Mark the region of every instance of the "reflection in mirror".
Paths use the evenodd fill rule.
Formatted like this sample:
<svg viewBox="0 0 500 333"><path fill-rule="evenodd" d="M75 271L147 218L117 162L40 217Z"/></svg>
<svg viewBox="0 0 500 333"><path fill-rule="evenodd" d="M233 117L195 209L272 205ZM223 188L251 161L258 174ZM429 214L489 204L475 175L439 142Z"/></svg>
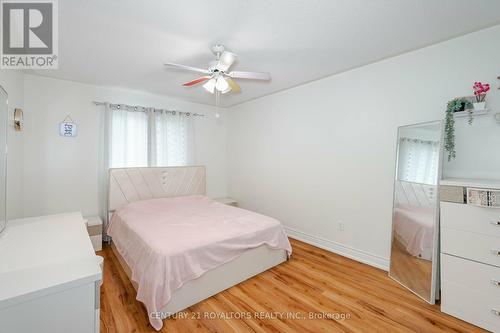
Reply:
<svg viewBox="0 0 500 333"><path fill-rule="evenodd" d="M394 204L390 272L391 277L430 303L435 303L435 296L437 272L437 249L439 208L438 195L438 181L440 177L442 130L441 121L400 127L398 133L398 140L396 174L394 193Z"/></svg>
<svg viewBox="0 0 500 333"><path fill-rule="evenodd" d="M0 85L0 233L4 230L6 223L6 165L7 161L6 156L7 134L8 106L7 108L7 94Z"/></svg>

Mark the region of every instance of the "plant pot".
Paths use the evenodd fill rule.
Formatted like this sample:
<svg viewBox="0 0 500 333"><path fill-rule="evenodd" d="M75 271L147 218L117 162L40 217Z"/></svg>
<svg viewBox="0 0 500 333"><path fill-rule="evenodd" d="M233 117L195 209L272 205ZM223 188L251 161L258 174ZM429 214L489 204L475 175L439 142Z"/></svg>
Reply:
<svg viewBox="0 0 500 333"><path fill-rule="evenodd" d="M474 110L478 111L481 110L485 110L486 108L486 102L475 102L477 103L473 103Z"/></svg>
<svg viewBox="0 0 500 333"><path fill-rule="evenodd" d="M460 103L460 107L458 108L456 112L460 112L465 110L466 103L465 102L461 102L463 103Z"/></svg>

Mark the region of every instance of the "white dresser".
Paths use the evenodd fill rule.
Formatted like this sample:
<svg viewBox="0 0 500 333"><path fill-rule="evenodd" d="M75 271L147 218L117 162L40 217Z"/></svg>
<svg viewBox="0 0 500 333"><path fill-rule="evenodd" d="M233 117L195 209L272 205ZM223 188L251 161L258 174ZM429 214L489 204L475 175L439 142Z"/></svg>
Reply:
<svg viewBox="0 0 500 333"><path fill-rule="evenodd" d="M0 236L0 332L39 333L94 333L99 332L99 289L102 273L98 258L95 254L82 217L80 213L68 213L9 221L5 230Z"/></svg>
<svg viewBox="0 0 500 333"><path fill-rule="evenodd" d="M497 205L500 201L500 181L450 179L441 181L441 311L493 332L500 332L500 206L496 208L490 207Z"/></svg>
<svg viewBox="0 0 500 333"><path fill-rule="evenodd" d="M103 224L102 219L98 216L92 216L88 217L83 217L86 222L87 231L90 238L95 251L101 251L102 247L103 237L102 238Z"/></svg>

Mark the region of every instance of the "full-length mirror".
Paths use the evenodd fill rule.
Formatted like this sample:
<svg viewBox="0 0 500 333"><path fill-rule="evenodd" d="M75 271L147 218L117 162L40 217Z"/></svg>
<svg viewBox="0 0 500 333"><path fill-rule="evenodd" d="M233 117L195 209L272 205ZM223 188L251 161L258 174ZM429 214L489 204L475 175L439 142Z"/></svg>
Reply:
<svg viewBox="0 0 500 333"><path fill-rule="evenodd" d="M7 94L4 89L0 85L0 233L4 230L6 223L6 176L7 164L6 152L7 140L7 125L8 113L7 98Z"/></svg>
<svg viewBox="0 0 500 333"><path fill-rule="evenodd" d="M390 276L422 298L430 303L435 303L438 262L438 226L439 216L438 181L440 177L441 160L442 125L440 121L400 127L398 133L398 141L394 199Z"/></svg>

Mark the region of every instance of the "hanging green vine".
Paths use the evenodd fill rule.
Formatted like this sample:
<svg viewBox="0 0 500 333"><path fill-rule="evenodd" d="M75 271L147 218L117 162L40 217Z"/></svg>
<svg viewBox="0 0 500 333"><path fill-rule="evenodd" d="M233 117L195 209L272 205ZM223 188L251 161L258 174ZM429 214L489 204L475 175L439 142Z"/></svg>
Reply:
<svg viewBox="0 0 500 333"><path fill-rule="evenodd" d="M448 102L446 111L445 126L445 143L444 145L445 149L448 153L448 161L451 161L451 159L456 157L455 142L455 124L454 113L457 112L463 111L472 107L472 103L465 98L461 97L462 98L456 98ZM469 117L469 124L472 124L472 115L470 112Z"/></svg>
<svg viewBox="0 0 500 333"><path fill-rule="evenodd" d="M448 153L448 161L456 157L455 144L455 130L454 128L455 122L453 114L454 113L453 102L449 101L447 106L445 122L445 143L444 145L445 149Z"/></svg>

